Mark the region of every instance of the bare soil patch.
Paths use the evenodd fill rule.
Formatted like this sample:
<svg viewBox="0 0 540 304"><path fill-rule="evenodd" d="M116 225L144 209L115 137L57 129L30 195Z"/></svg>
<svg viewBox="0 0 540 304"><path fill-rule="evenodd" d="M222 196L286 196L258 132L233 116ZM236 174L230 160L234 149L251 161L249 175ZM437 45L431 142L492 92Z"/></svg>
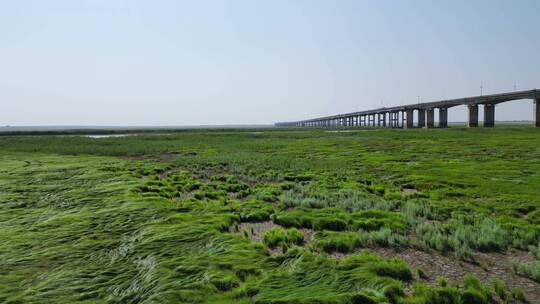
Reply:
<svg viewBox="0 0 540 304"><path fill-rule="evenodd" d="M174 160L178 157L178 154L174 153L161 153L159 156L159 160L163 162L166 162Z"/></svg>
<svg viewBox="0 0 540 304"><path fill-rule="evenodd" d="M492 280L496 278L503 280L509 288L518 288L522 289L530 303L540 303L540 285L530 279L514 275L511 269L511 260L526 261L532 260L532 258L527 252L513 249L509 250L505 253L477 253L476 257L480 264L475 264L463 261L453 256L446 256L434 251L427 252L412 248L397 249L385 248L368 248L372 251L382 257L389 258L399 258L409 263L417 280L424 281L429 284L436 285L438 276L444 276L450 281L457 282L461 282L463 277L468 274L476 275L483 283L490 285ZM425 280L418 277L416 269L422 268L427 276Z"/></svg>
<svg viewBox="0 0 540 304"><path fill-rule="evenodd" d="M418 192L418 190L413 188L404 188L400 191L403 193L409 194L410 193L414 193Z"/></svg>
<svg viewBox="0 0 540 304"><path fill-rule="evenodd" d="M138 161L146 159L147 158L143 155L133 155L131 156L128 155L120 157L125 160L131 160Z"/></svg>

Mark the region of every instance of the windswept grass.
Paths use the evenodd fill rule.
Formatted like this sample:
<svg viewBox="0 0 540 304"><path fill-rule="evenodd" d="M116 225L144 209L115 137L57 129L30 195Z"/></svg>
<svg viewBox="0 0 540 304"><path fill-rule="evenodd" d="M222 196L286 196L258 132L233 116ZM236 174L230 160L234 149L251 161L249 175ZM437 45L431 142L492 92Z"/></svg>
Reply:
<svg viewBox="0 0 540 304"><path fill-rule="evenodd" d="M539 281L540 205L540 133L532 128L508 127L491 130L477 129L420 130L329 133L318 130L209 131L188 131L165 135L145 135L96 139L71 136L2 136L0 140L0 303L399 303L488 303L494 295L509 301L522 301L527 294L502 283L481 282L475 277L466 277L458 284L445 280L444 286L430 287L422 280L415 282L410 267L403 261L378 257L361 249L375 247L422 248L449 253L471 261L480 252L504 252L510 248L529 249L534 260L514 264L515 273ZM254 227L261 224L279 227L244 234L232 228L247 225ZM270 251L276 245L284 248L281 252ZM246 236L259 235L260 243Z"/></svg>

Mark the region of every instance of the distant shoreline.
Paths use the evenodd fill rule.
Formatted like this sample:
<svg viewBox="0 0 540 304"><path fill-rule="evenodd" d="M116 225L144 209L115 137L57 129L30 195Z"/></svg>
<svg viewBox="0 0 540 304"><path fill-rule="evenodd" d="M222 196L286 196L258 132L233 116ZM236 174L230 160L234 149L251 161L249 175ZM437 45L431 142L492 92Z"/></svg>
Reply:
<svg viewBox="0 0 540 304"><path fill-rule="evenodd" d="M0 136L5 136L60 135L116 135L155 134L169 134L186 132L191 131L201 131L205 130L220 131L241 131L257 129L287 129L285 128L277 128L273 125L203 125L199 126L6 126L0 127ZM499 126L504 125L524 125L531 124L533 121L497 121ZM466 122L449 122L449 126L466 126ZM343 129L359 129L358 127L343 127ZM366 129L370 127L363 127L361 129ZM304 129L308 130L308 128L297 128Z"/></svg>

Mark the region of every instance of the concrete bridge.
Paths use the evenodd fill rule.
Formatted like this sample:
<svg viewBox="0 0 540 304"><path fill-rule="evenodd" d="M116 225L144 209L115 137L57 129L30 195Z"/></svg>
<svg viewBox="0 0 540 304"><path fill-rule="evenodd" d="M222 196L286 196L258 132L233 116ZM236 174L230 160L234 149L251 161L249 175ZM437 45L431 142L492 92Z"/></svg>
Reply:
<svg viewBox="0 0 540 304"><path fill-rule="evenodd" d="M448 126L448 109L455 106L464 105L468 106L468 127L479 127L479 105L483 105L484 111L483 127L495 127L495 105L514 100L529 99L533 99L533 119L535 127L540 127L540 90L535 90L522 91L462 98L421 103L407 105L387 108L385 107L372 110L349 113L292 122L284 122L274 123L278 127L328 127L351 126L366 126L400 128L411 128L415 127L424 128L435 128L435 109L438 109L438 127L444 128ZM417 113L417 122L414 121L414 116L415 110Z"/></svg>

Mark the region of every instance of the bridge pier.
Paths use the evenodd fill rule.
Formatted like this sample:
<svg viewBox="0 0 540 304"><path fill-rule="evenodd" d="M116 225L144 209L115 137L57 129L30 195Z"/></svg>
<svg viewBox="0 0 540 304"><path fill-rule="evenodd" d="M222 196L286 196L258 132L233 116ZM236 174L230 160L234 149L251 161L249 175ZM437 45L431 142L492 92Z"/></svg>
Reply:
<svg viewBox="0 0 540 304"><path fill-rule="evenodd" d="M408 109L405 111L406 115L406 122L405 127L408 128L413 128L414 126L414 109Z"/></svg>
<svg viewBox="0 0 540 304"><path fill-rule="evenodd" d="M478 127L478 105L476 104L472 105L468 105L468 127Z"/></svg>
<svg viewBox="0 0 540 304"><path fill-rule="evenodd" d="M484 104L484 127L494 127L495 125L495 105L493 104Z"/></svg>
<svg viewBox="0 0 540 304"><path fill-rule="evenodd" d="M426 110L426 118L427 128L434 128L434 112L435 112L433 108Z"/></svg>
<svg viewBox="0 0 540 304"><path fill-rule="evenodd" d="M403 125L400 125L400 119L403 119L400 117L401 111L394 111L393 114L393 123L392 127L395 128L399 128Z"/></svg>
<svg viewBox="0 0 540 304"><path fill-rule="evenodd" d="M420 128L424 128L425 126L425 110L423 109L417 109L418 113L418 127Z"/></svg>
<svg viewBox="0 0 540 304"><path fill-rule="evenodd" d="M424 128L426 125L426 110L422 109L417 109L418 113L418 128Z"/></svg>
<svg viewBox="0 0 540 304"><path fill-rule="evenodd" d="M444 128L448 127L448 109L446 108L439 108L439 126L440 128Z"/></svg>
<svg viewBox="0 0 540 304"><path fill-rule="evenodd" d="M379 122L379 126L386 127L386 113L380 113L378 114Z"/></svg>
<svg viewBox="0 0 540 304"><path fill-rule="evenodd" d="M535 127L539 127L540 129L540 98L535 98L533 104L533 122Z"/></svg>

